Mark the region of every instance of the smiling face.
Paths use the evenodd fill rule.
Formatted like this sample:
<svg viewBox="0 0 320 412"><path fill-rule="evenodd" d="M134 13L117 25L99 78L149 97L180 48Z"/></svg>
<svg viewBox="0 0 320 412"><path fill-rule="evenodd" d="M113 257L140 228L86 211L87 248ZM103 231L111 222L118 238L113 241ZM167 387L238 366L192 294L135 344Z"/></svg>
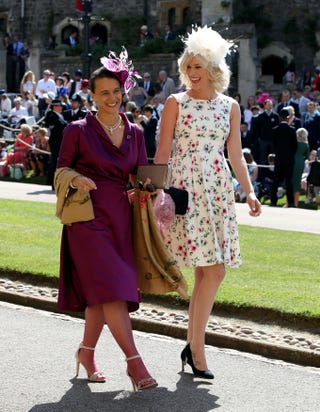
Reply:
<svg viewBox="0 0 320 412"><path fill-rule="evenodd" d="M114 115L118 113L122 102L122 90L119 81L113 78L101 77L103 78L96 78L95 83L94 92L92 92L92 97L98 107L99 113L101 117L106 116Z"/></svg>
<svg viewBox="0 0 320 412"><path fill-rule="evenodd" d="M210 81L208 77L208 72L206 67L202 59L196 56L195 56L191 58L187 64L186 69L186 74L188 77L192 88L196 90L204 89L209 87L210 88L211 88Z"/></svg>

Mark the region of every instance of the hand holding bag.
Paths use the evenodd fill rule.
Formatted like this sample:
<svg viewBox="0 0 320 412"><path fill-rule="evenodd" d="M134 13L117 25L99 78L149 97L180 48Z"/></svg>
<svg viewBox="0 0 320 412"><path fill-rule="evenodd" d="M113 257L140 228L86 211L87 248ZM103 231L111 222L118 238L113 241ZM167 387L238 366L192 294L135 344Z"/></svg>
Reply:
<svg viewBox="0 0 320 412"><path fill-rule="evenodd" d="M167 164L152 164L148 165L144 165L138 166L137 174L136 178L139 185L140 181L143 185L148 178L152 179L151 180L151 184L157 189L163 189L167 180L168 166Z"/></svg>

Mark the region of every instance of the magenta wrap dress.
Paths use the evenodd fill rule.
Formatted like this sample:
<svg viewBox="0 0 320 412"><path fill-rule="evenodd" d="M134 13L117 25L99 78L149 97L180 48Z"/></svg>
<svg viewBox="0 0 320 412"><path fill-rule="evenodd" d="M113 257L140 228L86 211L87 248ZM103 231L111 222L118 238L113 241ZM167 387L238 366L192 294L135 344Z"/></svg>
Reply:
<svg viewBox="0 0 320 412"><path fill-rule="evenodd" d="M139 300L133 250L132 225L132 212L126 192L126 185L130 174L136 174L138 164L148 164L147 159L143 133L136 125L129 123L125 116L121 115L125 122L124 137L120 148L115 147L93 114L89 113L84 119L71 123L64 131L57 167L71 167L81 174L92 179L96 183L97 189L90 192L94 210L95 219L87 222L74 223L70 226L65 225L62 232L58 307L63 310L74 311L83 311L86 307L113 301L128 301L128 311L138 310Z"/></svg>

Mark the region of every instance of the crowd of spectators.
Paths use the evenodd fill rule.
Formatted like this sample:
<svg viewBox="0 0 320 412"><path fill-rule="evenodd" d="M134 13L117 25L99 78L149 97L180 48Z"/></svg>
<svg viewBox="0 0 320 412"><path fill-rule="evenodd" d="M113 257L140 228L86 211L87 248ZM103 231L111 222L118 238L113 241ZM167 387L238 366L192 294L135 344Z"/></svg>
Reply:
<svg viewBox="0 0 320 412"><path fill-rule="evenodd" d="M271 200L272 205L277 204L277 198L286 193L289 198L285 204L289 207L298 206L300 193L306 192L310 201L310 192L306 177L307 165L318 160L320 148L320 70L316 69L310 77L306 75L303 80L296 80L296 76L288 73L284 76L284 87L279 96L272 96L262 90L258 90L256 94L248 97L245 105L242 104L240 93L234 93L233 97L238 101L241 111L241 123L240 127L241 141L251 178L257 195L263 200ZM80 69L75 70L73 75L66 71L57 75L48 69L43 71L42 78L36 81L34 73L29 69L24 72L20 84L20 94L12 101L4 90L0 91L1 124L7 128L15 128L17 138L13 148L14 156L10 153L6 155L2 154L0 172L3 176L6 165L8 174L10 165L19 165L25 174L29 169L33 176L46 176L48 184L52 184L53 175L62 137L63 130L68 123L85 117L88 110L92 111L96 110L90 94L90 81L83 77ZM122 109L130 121L135 123L143 130L148 157L151 164L156 150L158 134L162 111L167 97L172 93L182 90L164 69L157 73L144 72L140 80L128 95L124 95ZM290 156L290 171L283 171L283 163L288 163L287 156L291 149L280 140L281 156L276 137L280 130L294 130L295 138ZM237 201L245 201L245 196L239 184L234 180L235 194ZM23 127L24 123L34 125L29 136L30 144L24 138ZM22 160L19 147L24 139L28 143ZM175 36L168 25L166 29L166 42ZM142 26L141 37L148 38L148 31ZM5 151L5 140L1 140L1 151ZM311 152L317 154L316 158L308 156Z"/></svg>
<svg viewBox="0 0 320 412"><path fill-rule="evenodd" d="M316 194L312 183L306 185L305 165L314 162L318 163L317 159L320 155L320 85L317 79L320 73L320 69L316 69L308 84L303 85L301 81L296 80L296 76L287 74L284 78L285 83L279 96L272 96L268 93L258 90L255 96L249 96L245 108L241 103L241 96L237 93L233 96L239 103L242 115L240 130L242 146L245 151L250 151L252 158L248 165L249 170L253 167L258 170L257 177L254 177L255 187L261 198L270 199L272 207L277 204L277 199L286 193L286 207L297 207L299 203L300 193L306 191L307 197L306 203L312 201ZM244 200L240 187L235 183L236 198L240 201ZM309 152L317 153L316 159L309 160Z"/></svg>

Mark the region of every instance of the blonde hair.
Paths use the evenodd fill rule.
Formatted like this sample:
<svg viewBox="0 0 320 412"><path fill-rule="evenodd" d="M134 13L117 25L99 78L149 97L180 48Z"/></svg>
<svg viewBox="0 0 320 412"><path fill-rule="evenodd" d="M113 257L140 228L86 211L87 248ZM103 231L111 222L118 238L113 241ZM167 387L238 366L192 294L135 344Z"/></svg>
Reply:
<svg viewBox="0 0 320 412"><path fill-rule="evenodd" d="M304 128L298 128L296 132L297 141L299 142L308 143L308 131Z"/></svg>
<svg viewBox="0 0 320 412"><path fill-rule="evenodd" d="M30 74L32 78L31 81L34 82L35 82L35 77L34 73L30 70L26 72L25 73L21 81L22 83L26 83L29 76Z"/></svg>
<svg viewBox="0 0 320 412"><path fill-rule="evenodd" d="M290 105L285 108L289 111L290 117L291 117L295 115L295 110L293 106Z"/></svg>
<svg viewBox="0 0 320 412"><path fill-rule="evenodd" d="M48 130L47 129L42 127L43 128L40 128L36 131L39 133L43 136L46 136L48 134Z"/></svg>
<svg viewBox="0 0 320 412"><path fill-rule="evenodd" d="M27 136L31 135L32 131L31 125L30 127L28 124L22 124L20 128L22 134L26 135Z"/></svg>
<svg viewBox="0 0 320 412"><path fill-rule="evenodd" d="M195 57L201 61L204 65L207 70L209 79L212 83L214 88L217 92L223 92L228 88L230 81L231 72L225 61L221 62L219 66L215 66L209 61L204 57L200 55L191 54L186 49L178 60L178 63L180 75L180 82L188 88L191 88L191 83L187 74L187 67L191 59Z"/></svg>

